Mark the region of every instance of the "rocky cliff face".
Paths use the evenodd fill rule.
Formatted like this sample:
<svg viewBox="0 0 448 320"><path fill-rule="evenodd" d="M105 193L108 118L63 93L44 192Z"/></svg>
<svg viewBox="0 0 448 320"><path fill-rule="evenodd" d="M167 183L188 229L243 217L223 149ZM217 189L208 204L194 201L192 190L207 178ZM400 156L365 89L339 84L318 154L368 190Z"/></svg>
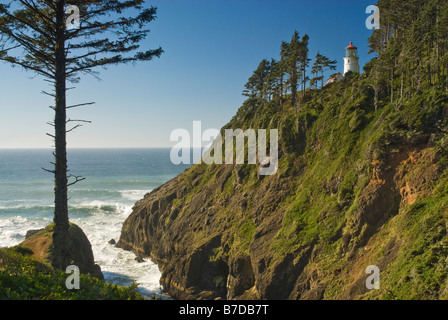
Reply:
<svg viewBox="0 0 448 320"><path fill-rule="evenodd" d="M359 79L342 81L323 91L315 92L304 98L303 112L296 114L292 108L277 112L275 101L263 108L250 101L246 102L226 128L279 128L279 171L273 176L258 176L256 165L195 165L138 201L124 224L118 246L152 258L162 270L161 283L168 293L178 299L300 299L437 298L448 297L447 280L448 247L447 232L448 202L448 182L446 168L448 151L447 118L447 93L405 102L401 111L387 105L375 113L372 91ZM366 267L374 264L381 270L381 290L366 289Z"/></svg>

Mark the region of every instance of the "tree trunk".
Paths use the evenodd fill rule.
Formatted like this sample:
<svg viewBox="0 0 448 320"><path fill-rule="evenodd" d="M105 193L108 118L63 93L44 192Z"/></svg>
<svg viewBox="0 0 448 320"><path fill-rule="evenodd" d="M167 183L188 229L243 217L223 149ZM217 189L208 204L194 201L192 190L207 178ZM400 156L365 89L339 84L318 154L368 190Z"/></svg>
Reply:
<svg viewBox="0 0 448 320"><path fill-rule="evenodd" d="M438 87L441 88L442 86L441 72L440 63L440 52L439 41L437 38L436 43L436 72Z"/></svg>
<svg viewBox="0 0 448 320"><path fill-rule="evenodd" d="M446 74L446 82L445 80L446 84L446 91L448 91L448 69L447 67Z"/></svg>
<svg viewBox="0 0 448 320"><path fill-rule="evenodd" d="M307 90L306 89L306 68L303 68L303 72L302 70L303 76L303 91Z"/></svg>
<svg viewBox="0 0 448 320"><path fill-rule="evenodd" d="M391 75L391 89L390 87L391 93L390 91L391 99L391 103L393 103L394 99L394 71L395 73L394 68L392 68Z"/></svg>
<svg viewBox="0 0 448 320"><path fill-rule="evenodd" d="M296 109L297 92L298 78L297 72L293 72L291 79L291 103L293 108Z"/></svg>
<svg viewBox="0 0 448 320"><path fill-rule="evenodd" d="M379 95L379 90L376 85L375 87L374 85L374 101L375 113L378 109Z"/></svg>
<svg viewBox="0 0 448 320"><path fill-rule="evenodd" d="M64 0L56 2L56 18L57 30L55 50L55 75L55 132L55 168L54 172L55 180L55 196L54 221L55 225L53 239L53 259L52 263L54 268L65 270L70 260L70 256L66 242L69 225L68 213L67 186L67 164L66 141L66 70L65 47L65 23L64 18L65 14L64 5Z"/></svg>
<svg viewBox="0 0 448 320"><path fill-rule="evenodd" d="M324 73L322 68L321 71L321 90L324 86Z"/></svg>
<svg viewBox="0 0 448 320"><path fill-rule="evenodd" d="M404 84L404 73L402 73L401 78L401 82L400 97L400 101L403 101Z"/></svg>
<svg viewBox="0 0 448 320"><path fill-rule="evenodd" d="M283 111L283 76L281 76L280 79L280 106L282 113Z"/></svg>

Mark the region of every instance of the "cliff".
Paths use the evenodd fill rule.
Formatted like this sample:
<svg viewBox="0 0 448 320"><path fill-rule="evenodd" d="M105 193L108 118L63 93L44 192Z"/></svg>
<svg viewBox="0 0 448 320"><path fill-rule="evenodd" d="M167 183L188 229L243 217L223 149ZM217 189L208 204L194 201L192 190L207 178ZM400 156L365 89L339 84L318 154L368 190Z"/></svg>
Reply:
<svg viewBox="0 0 448 320"><path fill-rule="evenodd" d="M375 112L373 91L359 75L323 89L306 93L299 114L291 108L280 111L274 101L261 108L249 99L225 128L279 128L279 169L277 174L264 177L257 175L257 165L194 165L177 177L156 189L137 202L123 226L118 246L152 258L162 270L161 284L173 296L180 299L341 299L364 298L448 298L446 258L448 253L447 229L448 205L447 149L448 145L448 94L442 91L428 91L406 101L399 110L388 103ZM366 290L366 268L370 265L377 265L381 272L381 290Z"/></svg>

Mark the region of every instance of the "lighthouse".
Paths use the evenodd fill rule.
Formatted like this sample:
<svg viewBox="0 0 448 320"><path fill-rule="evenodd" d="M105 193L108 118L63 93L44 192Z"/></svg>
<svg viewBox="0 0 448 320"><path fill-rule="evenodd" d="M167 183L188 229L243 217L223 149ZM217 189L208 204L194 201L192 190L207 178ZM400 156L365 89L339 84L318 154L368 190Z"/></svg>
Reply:
<svg viewBox="0 0 448 320"><path fill-rule="evenodd" d="M359 62L359 58L357 55L357 47L354 46L352 42L350 42L350 44L346 49L346 55L344 58L344 75L348 72L350 71L358 73L360 72Z"/></svg>

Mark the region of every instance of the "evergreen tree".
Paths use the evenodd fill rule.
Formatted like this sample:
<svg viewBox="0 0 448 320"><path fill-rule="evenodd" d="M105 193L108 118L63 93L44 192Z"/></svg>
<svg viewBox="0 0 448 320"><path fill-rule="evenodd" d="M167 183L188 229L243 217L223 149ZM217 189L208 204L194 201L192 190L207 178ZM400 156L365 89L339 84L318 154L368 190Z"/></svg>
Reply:
<svg viewBox="0 0 448 320"><path fill-rule="evenodd" d="M372 86L375 90L375 97L390 96L391 103L398 109L404 98L408 98L419 92L426 86L448 89L448 3L444 0L434 0L422 1L412 0L404 2L396 0L381 0L377 3L381 11L381 28L374 31L369 39L370 52L378 53L378 58L370 69L370 73L374 74Z"/></svg>
<svg viewBox="0 0 448 320"><path fill-rule="evenodd" d="M285 77L284 66L281 60L280 61L274 60L276 59L271 59L270 64L270 71L266 79L266 84L269 95L268 100L272 99L277 98L280 104L280 108L284 107L283 106L283 98L285 91Z"/></svg>
<svg viewBox="0 0 448 320"><path fill-rule="evenodd" d="M95 74L95 69L113 64L150 60L161 55L162 49L138 51L140 42L145 39L149 31L146 26L156 18L156 7L144 8L144 0L111 0L107 1L91 0L71 0L70 5L78 6L80 13L80 24L78 29L67 30L67 3L63 0L21 0L0 5L0 32L3 51L0 55L0 60L36 73L41 76L53 86L55 92L49 93L54 99L54 106L50 107L55 111L54 122L51 123L54 128L53 138L55 143L54 160L54 169L50 170L54 175L54 187L55 203L54 212L53 259L52 264L56 268L65 270L71 259L65 241L69 226L67 193L69 186L84 179L67 173L66 133L82 125L78 123L68 130L66 126L75 120L67 119L67 110L81 105L67 106L66 100L67 82L77 82L80 74ZM127 18L124 13L130 13Z"/></svg>
<svg viewBox="0 0 448 320"><path fill-rule="evenodd" d="M245 85L245 89L242 94L251 98L257 98L260 103L266 98L268 90L267 85L267 78L271 67L271 63L267 59L263 59L259 64L257 68L253 73L253 75L249 78L247 83Z"/></svg>
<svg viewBox="0 0 448 320"><path fill-rule="evenodd" d="M331 60L327 57L323 55L321 55L319 51L316 55L314 64L312 68L312 74L316 76L312 79L313 84L317 87L318 80L319 81L321 81L321 89L324 85L324 73L329 70L336 70L337 65L337 61L335 60Z"/></svg>
<svg viewBox="0 0 448 320"><path fill-rule="evenodd" d="M290 43L282 42L281 58L283 63L285 67L285 72L289 75L288 82L291 92L291 105L295 108L297 97L298 84L299 74L297 64L299 60L300 48L300 42L299 35L297 31L295 31L291 40Z"/></svg>
<svg viewBox="0 0 448 320"><path fill-rule="evenodd" d="M306 33L302 38L299 62L300 68L300 73L302 77L301 81L302 85L302 90L305 91L306 89L306 84L309 79L306 74L307 69L311 60L311 59L308 58L309 52L308 43L309 45L309 37Z"/></svg>
<svg viewBox="0 0 448 320"><path fill-rule="evenodd" d="M318 87L318 83L319 81L323 81L323 76L319 75L321 74L321 68L320 56L319 52L318 52L315 58L315 61L312 68L311 73L311 74L315 76L311 78L310 82L310 86L314 86L315 89L319 88Z"/></svg>
<svg viewBox="0 0 448 320"><path fill-rule="evenodd" d="M271 101L274 97L274 96L278 95L278 91L279 71L279 64L275 59L271 58L269 62L269 71L266 76L263 90L265 97L266 101Z"/></svg>
<svg viewBox="0 0 448 320"><path fill-rule="evenodd" d="M281 46L281 61L284 67L284 72L289 75L288 82L291 92L291 103L294 108L297 102L297 93L299 85L302 85L302 89L305 89L307 80L306 73L306 69L309 65L308 52L308 45L309 37L305 34L300 40L299 33L295 31L290 42L283 42Z"/></svg>

